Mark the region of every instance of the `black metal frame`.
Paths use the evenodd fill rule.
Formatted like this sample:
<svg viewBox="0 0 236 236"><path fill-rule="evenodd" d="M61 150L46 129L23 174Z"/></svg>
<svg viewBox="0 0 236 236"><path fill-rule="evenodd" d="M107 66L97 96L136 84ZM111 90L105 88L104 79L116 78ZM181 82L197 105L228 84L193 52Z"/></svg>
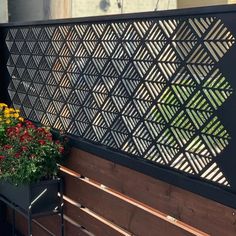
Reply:
<svg viewBox="0 0 236 236"><path fill-rule="evenodd" d="M128 154L123 151L118 151L102 144L70 135L71 144L84 150L141 172L151 176L191 191L229 206L236 208L236 182L234 172L231 170L232 166L236 166L236 162L233 158L235 154L234 145L232 140L236 140L236 126L233 124L236 119L236 114L232 109L236 100L234 92L224 105L224 110L221 106L216 113L225 128L230 131L231 138L229 140L230 144L228 148L222 149L220 156L231 157L227 159L217 157L217 162L223 170L223 172L230 180L231 187L217 185L213 185L211 181L203 180L177 170L173 171L169 166L155 165L148 161L131 154ZM6 85L8 82L9 76L5 67L9 54L5 44L5 36L10 28L20 29L23 27L31 27L63 26L84 23L82 24L115 23L124 20L128 21L139 20L146 20L156 18L160 18L164 20L172 20L176 17L181 17L186 20L189 17L209 17L217 17L225 23L229 32L235 37L236 30L232 22L235 21L236 5L205 7L200 8L154 12L131 14L118 15L95 17L90 17L75 19L70 19L30 22L0 24L0 51L5 56L4 60L1 64L2 77L2 91L4 94L0 100L9 102L6 92ZM223 76L227 77L234 91L236 88L236 83L233 70L236 51L235 44L229 51L223 60L218 60L216 63L218 68L223 72Z"/></svg>
<svg viewBox="0 0 236 236"><path fill-rule="evenodd" d="M27 211L23 209L2 195L0 193L0 201L4 202L7 205L12 208L12 235L15 236L16 229L15 228L15 224L16 222L15 217L15 213L16 211L22 215L27 219L28 231L28 235L31 236L32 236L32 220L36 218L44 217L45 216L56 215L56 214L60 215L60 222L61 236L64 236L64 212L63 193L63 182L62 179L59 180L60 205L56 211L55 210L47 212L37 213L32 213L31 209L32 207L30 204Z"/></svg>

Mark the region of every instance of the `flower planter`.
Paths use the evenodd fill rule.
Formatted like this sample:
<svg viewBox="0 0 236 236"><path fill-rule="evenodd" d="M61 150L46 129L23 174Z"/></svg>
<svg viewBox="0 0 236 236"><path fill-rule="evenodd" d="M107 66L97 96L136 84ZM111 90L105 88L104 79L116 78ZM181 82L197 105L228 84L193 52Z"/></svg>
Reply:
<svg viewBox="0 0 236 236"><path fill-rule="evenodd" d="M60 180L51 180L49 181L44 181L37 183L33 184L23 185L16 186L10 183L2 181L0 183L0 194L12 203L16 205L28 213L31 209L31 214L39 214L45 212L52 211L56 207L60 205L60 198L58 195L60 184Z"/></svg>

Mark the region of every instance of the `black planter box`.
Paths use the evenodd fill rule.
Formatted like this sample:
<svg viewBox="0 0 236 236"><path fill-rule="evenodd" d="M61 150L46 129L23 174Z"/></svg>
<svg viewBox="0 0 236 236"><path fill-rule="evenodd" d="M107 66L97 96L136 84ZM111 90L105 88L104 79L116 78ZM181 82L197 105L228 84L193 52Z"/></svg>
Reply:
<svg viewBox="0 0 236 236"><path fill-rule="evenodd" d="M56 180L44 181L38 183L23 185L16 186L10 183L6 182L0 182L0 194L10 202L19 207L23 210L27 212L31 211L32 214L38 214L51 211L55 208L60 205L60 198L58 195L60 184L60 179Z"/></svg>

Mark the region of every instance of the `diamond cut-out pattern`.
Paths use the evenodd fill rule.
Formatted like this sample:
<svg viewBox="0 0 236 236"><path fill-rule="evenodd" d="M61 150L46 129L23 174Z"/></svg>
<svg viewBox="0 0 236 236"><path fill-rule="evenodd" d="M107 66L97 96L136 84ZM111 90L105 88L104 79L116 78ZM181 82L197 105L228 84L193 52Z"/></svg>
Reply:
<svg viewBox="0 0 236 236"><path fill-rule="evenodd" d="M134 156L144 158L154 163L165 165L180 171L203 178L222 185L230 186L214 159L225 149L231 137L217 116L217 111L232 94L233 90L229 82L217 66L217 64L232 46L235 42L235 38L220 19L216 17L182 17L178 19L157 19L120 21L103 23L80 23L71 25L34 26L11 28L7 31L6 44L10 54L7 64L8 70L12 79L9 88L9 93L16 108L20 108L26 117L83 138L127 153Z"/></svg>

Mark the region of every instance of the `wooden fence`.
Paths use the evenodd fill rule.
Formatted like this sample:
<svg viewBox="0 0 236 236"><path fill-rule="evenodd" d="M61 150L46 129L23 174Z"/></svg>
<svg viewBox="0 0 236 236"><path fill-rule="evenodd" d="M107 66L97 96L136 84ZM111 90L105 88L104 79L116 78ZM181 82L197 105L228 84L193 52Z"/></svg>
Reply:
<svg viewBox="0 0 236 236"><path fill-rule="evenodd" d="M236 187L235 166L236 114L234 110L236 99L235 61L236 49L236 5L184 10L62 20L6 24L0 25L0 101L11 103L22 111L22 115L26 118L66 132L71 139L72 147L71 153L61 170L65 183L65 232L66 236L81 235L102 235L181 236L195 235L236 236ZM34 221L34 236L59 235L59 219L55 216ZM25 219L17 214L17 229L25 234L27 229ZM8 221L11 221L11 209L8 209Z"/></svg>
<svg viewBox="0 0 236 236"><path fill-rule="evenodd" d="M166 183L106 160L94 155L76 148L73 148L70 156L61 168L61 172L65 180L65 236L90 235L106 236L131 235L154 236L188 236L192 235L203 236L211 235L216 236L233 236L236 232L236 219L235 210L190 192ZM59 216L51 216L34 220L33 229L33 235L60 235ZM27 234L27 227L26 220L18 214L16 220L18 230L24 234ZM11 221L11 211L9 208L8 213L8 220Z"/></svg>

